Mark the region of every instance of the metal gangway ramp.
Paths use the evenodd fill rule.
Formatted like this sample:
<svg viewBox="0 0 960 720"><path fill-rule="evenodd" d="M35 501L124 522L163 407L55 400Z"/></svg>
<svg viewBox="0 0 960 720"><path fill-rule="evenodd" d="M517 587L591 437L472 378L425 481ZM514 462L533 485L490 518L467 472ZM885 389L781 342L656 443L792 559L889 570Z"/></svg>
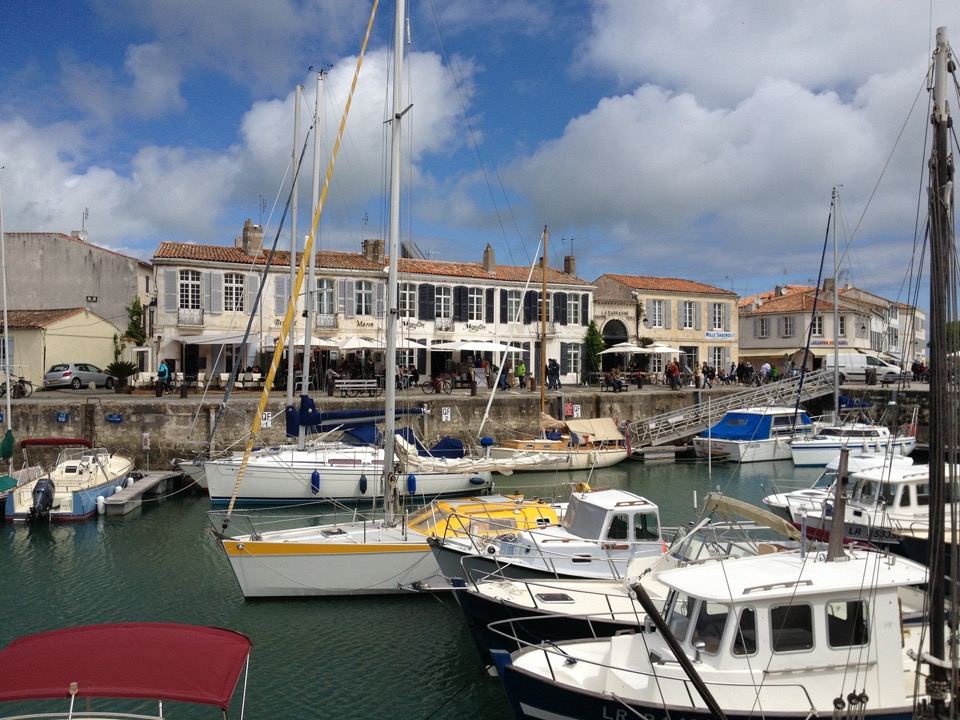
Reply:
<svg viewBox="0 0 960 720"><path fill-rule="evenodd" d="M801 402L832 393L834 389L834 374L831 369L805 373L802 379L802 392L800 377L780 380L732 394L717 397L709 396L697 404L627 424L623 429L634 451L640 448L667 444L688 438L702 432L719 421L728 411L733 410L774 405L793 407L799 395Z"/></svg>

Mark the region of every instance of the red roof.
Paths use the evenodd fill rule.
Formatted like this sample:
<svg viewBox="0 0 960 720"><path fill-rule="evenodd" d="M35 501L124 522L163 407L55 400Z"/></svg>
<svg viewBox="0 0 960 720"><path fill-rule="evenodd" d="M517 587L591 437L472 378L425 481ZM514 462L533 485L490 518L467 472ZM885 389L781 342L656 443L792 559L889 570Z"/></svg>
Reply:
<svg viewBox="0 0 960 720"><path fill-rule="evenodd" d="M76 627L37 634L15 640L0 653L0 702L44 699L69 698L71 682L77 684L77 696L167 700L218 706L225 711L250 653L251 641L241 633L210 627L162 623L119 623Z"/></svg>

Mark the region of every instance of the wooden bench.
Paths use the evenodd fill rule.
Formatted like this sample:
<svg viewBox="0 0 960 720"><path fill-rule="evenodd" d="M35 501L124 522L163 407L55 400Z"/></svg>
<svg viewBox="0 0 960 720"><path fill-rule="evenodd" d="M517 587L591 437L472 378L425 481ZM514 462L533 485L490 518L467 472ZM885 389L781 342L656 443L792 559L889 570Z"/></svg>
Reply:
<svg viewBox="0 0 960 720"><path fill-rule="evenodd" d="M372 397L380 394L382 389L377 379L339 379L335 381L335 389L340 391L342 397L356 397L364 393L368 394Z"/></svg>
<svg viewBox="0 0 960 720"><path fill-rule="evenodd" d="M601 392L605 391L609 391L618 392L615 388L614 383L605 381L601 379L600 386ZM628 391L630 386L626 379L621 378L620 383L621 386L619 391Z"/></svg>

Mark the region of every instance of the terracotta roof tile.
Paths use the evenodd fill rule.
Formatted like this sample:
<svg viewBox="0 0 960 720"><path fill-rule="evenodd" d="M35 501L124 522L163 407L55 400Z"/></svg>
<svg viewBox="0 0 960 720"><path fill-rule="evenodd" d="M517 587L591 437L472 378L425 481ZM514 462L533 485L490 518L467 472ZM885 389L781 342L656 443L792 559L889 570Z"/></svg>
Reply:
<svg viewBox="0 0 960 720"><path fill-rule="evenodd" d="M68 308L64 309L36 310L8 310L7 313L10 329L21 328L33 328L46 327L54 323L85 312L86 308ZM0 324L2 324L2 318L0 318Z"/></svg>
<svg viewBox="0 0 960 720"><path fill-rule="evenodd" d="M701 294L735 296L734 292L686 279L645 276L638 276L606 273L602 276L611 279L635 290L643 290L655 292L674 292L686 294Z"/></svg>

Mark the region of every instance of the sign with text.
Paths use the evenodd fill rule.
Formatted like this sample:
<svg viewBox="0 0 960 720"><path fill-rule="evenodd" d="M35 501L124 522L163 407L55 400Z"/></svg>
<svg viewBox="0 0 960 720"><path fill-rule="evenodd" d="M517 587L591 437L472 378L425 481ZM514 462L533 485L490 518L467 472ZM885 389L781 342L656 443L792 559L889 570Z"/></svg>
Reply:
<svg viewBox="0 0 960 720"><path fill-rule="evenodd" d="M268 411L264 411L261 416L261 427L266 428L272 427L272 421L273 413Z"/></svg>
<svg viewBox="0 0 960 720"><path fill-rule="evenodd" d="M57 423L65 423L69 422L69 413L65 412L56 412L55 419Z"/></svg>
<svg viewBox="0 0 960 720"><path fill-rule="evenodd" d="M108 423L118 424L123 422L123 415L118 413L109 413L105 416Z"/></svg>

